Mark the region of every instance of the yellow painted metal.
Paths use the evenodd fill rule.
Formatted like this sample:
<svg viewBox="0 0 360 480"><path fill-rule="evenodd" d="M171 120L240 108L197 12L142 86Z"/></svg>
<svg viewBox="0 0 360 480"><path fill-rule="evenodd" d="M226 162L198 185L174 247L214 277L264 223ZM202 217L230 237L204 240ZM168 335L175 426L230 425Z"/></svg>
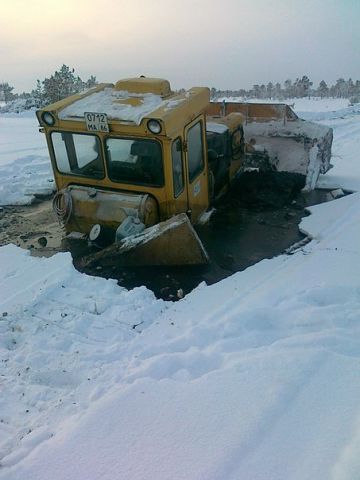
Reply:
<svg viewBox="0 0 360 480"><path fill-rule="evenodd" d="M239 171L243 164L244 159L243 156L243 151L244 137L243 126L245 119L244 115L239 112L232 112L224 116L216 115L211 116L209 115L206 116L207 121L224 125L228 128L229 132L232 137L232 148L233 150L229 170L229 184L231 182ZM214 104L220 107L221 104ZM222 193L226 193L225 191Z"/></svg>
<svg viewBox="0 0 360 480"><path fill-rule="evenodd" d="M113 84L102 84L85 93L73 96L55 103L38 111L37 114L40 124L46 135L57 189L62 190L72 185L80 185L97 189L105 189L114 192L123 192L131 194L147 195L157 201L159 220L165 220L176 214L188 211L189 207L187 169L185 162L185 153L183 153L185 176L185 189L176 199L173 190L173 177L171 151L172 142L179 137L184 145L184 126L189 124L196 119L202 120L205 126L205 119L204 112L209 102L209 88L196 87L183 94L173 94L169 97L157 108L138 124L110 118L109 123L110 133L95 132L101 143L101 152L104 164L105 177L101 179L62 173L57 168L51 140L52 132L88 133L85 121L80 118L62 118L61 113L64 109L82 99L102 91L106 88L113 88ZM106 162L105 141L108 137L121 138L153 139L160 142L163 156L164 176L164 186L158 187L127 184L112 181L108 174ZM133 97L129 91L128 104L137 106L141 98L141 93L148 90L165 93L171 88L167 81L141 78L140 79L119 81L116 87L121 89L127 86L131 90L139 90ZM209 202L207 188L204 184L201 194L197 199L197 203L192 221L196 221L200 214L208 208ZM150 118L159 120L163 127L162 133L155 135L148 130L147 122ZM55 124L51 126L46 125L42 120L43 112L51 112L55 119ZM205 157L204 179L207 178L207 161ZM93 223L100 222L94 211ZM92 209L89 205L89 212L84 215L89 216ZM205 147L205 130L202 135ZM85 221L87 231L89 222Z"/></svg>
<svg viewBox="0 0 360 480"><path fill-rule="evenodd" d="M202 214L207 209L210 204L209 191L209 176L208 172L206 140L205 121L204 117L200 119L196 119L190 124L185 127L184 136L187 147L185 152L186 178L188 205L191 221L192 223L196 224ZM188 141L188 131L200 122L201 128L203 152L203 169L199 172L197 176L190 181L189 168L189 162L188 158L189 154Z"/></svg>
<svg viewBox="0 0 360 480"><path fill-rule="evenodd" d="M155 235L146 237L148 241L139 243L136 254L132 246L126 256L128 263L151 264L195 264L207 262L207 255L190 222L195 224L210 205L209 190L209 173L206 140L206 120L205 111L209 104L209 88L195 87L184 93L172 94L169 82L159 79L140 78L121 80L115 84L102 84L83 94L73 96L51 105L37 112L40 124L46 135L54 173L57 189L68 191L72 199L72 214L66 228L69 231L76 230L88 234L95 222L115 230L128 214L135 214L148 227L154 224ZM160 143L163 157L164 185L158 187L116 182L109 177L106 160L105 142L109 138L142 139L152 139ZM58 170L52 145L51 136L53 132L65 132L96 135L99 140L103 165L104 179L63 173ZM130 108L140 108L150 93L161 97L153 111L147 114L138 123L115 117L113 108L108 118L109 132L88 132L85 120L79 113L79 108L73 109L73 117L63 111L83 99L103 92L107 95L112 91L116 93L110 97L114 105L124 105ZM201 138L203 146L203 169L190 181L187 146L189 130L196 124L201 125ZM184 189L175 197L173 182L172 145L180 140L182 147L182 156ZM226 125L230 132L235 131L242 122L242 116L237 113L212 120ZM157 136L149 131L147 124L150 119L157 119L163 128ZM51 112L55 119L54 126L46 125L42 119L43 112ZM233 161L228 174L233 175L239 167L240 158ZM104 113L100 104L97 113ZM138 247L142 253L138 256ZM126 250L123 244L122 253Z"/></svg>
<svg viewBox="0 0 360 480"><path fill-rule="evenodd" d="M210 102L206 110L207 115L221 117L235 112L240 113L244 116L244 123L253 122L267 122L271 120L283 120L284 122L297 120L298 118L294 111L293 111L289 105L285 104L255 103L225 102L220 103L216 102Z"/></svg>
<svg viewBox="0 0 360 480"><path fill-rule="evenodd" d="M232 132L238 128L239 126L244 124L245 118L243 114L239 112L233 112L223 116L213 116L207 115L207 120L215 123L219 123L224 125L228 127L229 131Z"/></svg>
<svg viewBox="0 0 360 480"><path fill-rule="evenodd" d="M77 176L68 174L64 174L58 171L53 153L49 135L48 138L49 148L57 190L63 190L72 185L81 185L98 189L107 189L113 192L123 192L131 194L146 194L155 199L158 205L159 219L164 220L175 214L187 211L187 195L185 190L178 198L174 197L173 187L171 153L171 140L166 138L157 139L161 141L164 163L164 177L165 181L163 187L158 187L130 184L124 184L112 181L107 174L106 161L104 167L106 174L105 179L98 179L82 176ZM208 200L204 198L205 202L203 206L203 212L208 208ZM98 136L104 140L106 135L99 133ZM105 158L104 146L102 144L103 154L103 158ZM94 223L98 223L95 217L94 218ZM127 138L125 135L121 137Z"/></svg>
<svg viewBox="0 0 360 480"><path fill-rule="evenodd" d="M148 137L155 136L147 129L147 123L149 119L155 119L159 121L163 127L159 137L166 136L170 138L174 138L182 131L183 127L205 111L209 104L210 92L208 88L204 87L194 87L184 93L178 94L172 94L164 99L153 111L142 118L140 125L134 122L121 120L120 118L108 118L110 133L118 135L143 135ZM74 104L78 101L109 88L115 90L113 84L101 84L85 93L72 96L43 108L37 111L37 115L40 125L45 128L46 134L53 129L64 131L83 132L87 131L84 117L68 117L65 119L61 119L61 112L67 107ZM120 103L126 103L136 107L142 100L141 93L132 95L132 92L128 92L128 96L120 100ZM43 122L41 117L44 112L49 112L53 114L55 118L55 125L51 128ZM119 103L118 97L114 96L113 101L114 104ZM146 78L140 78L139 80L146 82ZM103 110L96 113L106 113Z"/></svg>
<svg viewBox="0 0 360 480"><path fill-rule="evenodd" d="M171 89L169 81L163 79L155 78L141 77L136 78L132 78L119 80L115 85L115 90L120 91L124 91L137 94L151 93L165 97L171 95Z"/></svg>
<svg viewBox="0 0 360 480"><path fill-rule="evenodd" d="M142 104L142 98L140 97L129 97L131 98L118 99L114 100L114 103L119 104L125 105L129 105L134 107L139 106Z"/></svg>
<svg viewBox="0 0 360 480"><path fill-rule="evenodd" d="M66 190L71 196L73 208L72 215L69 222L66 226L67 231L79 231L88 234L95 222L115 230L127 216L131 215L140 219L147 227L158 223L159 219L157 204L154 198L146 194L141 194L125 193L96 189L92 187L78 186L71 185Z"/></svg>
<svg viewBox="0 0 360 480"><path fill-rule="evenodd" d="M94 265L113 265L115 257L118 264L125 266L158 265L196 265L208 263L209 257L198 236L191 224L186 214L180 214L145 230L141 233L124 239L121 243L112 245L83 261L83 266L88 267Z"/></svg>

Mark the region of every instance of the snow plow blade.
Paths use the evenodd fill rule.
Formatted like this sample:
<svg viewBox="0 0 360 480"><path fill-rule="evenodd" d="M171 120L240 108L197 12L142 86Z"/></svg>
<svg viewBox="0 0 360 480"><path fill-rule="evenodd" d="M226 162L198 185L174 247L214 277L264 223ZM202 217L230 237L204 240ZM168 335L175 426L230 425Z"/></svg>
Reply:
<svg viewBox="0 0 360 480"><path fill-rule="evenodd" d="M306 178L304 191L314 189L319 175L327 172L332 166L330 162L333 136L332 129L326 126L303 120L299 118L289 105L284 104L250 103L222 102L224 103L210 103L206 113L212 116L223 116L234 112L243 114L244 120L244 129L245 141L255 147L257 151L265 150L269 157L270 163L275 170L303 174Z"/></svg>
<svg viewBox="0 0 360 480"><path fill-rule="evenodd" d="M209 257L203 245L196 232L192 226L186 214L183 213L148 228L139 234L130 236L124 239L119 243L115 243L104 249L94 254L84 258L82 262L82 267L89 267L97 265L108 266L118 265L121 266L130 266L197 265L205 264L209 262Z"/></svg>

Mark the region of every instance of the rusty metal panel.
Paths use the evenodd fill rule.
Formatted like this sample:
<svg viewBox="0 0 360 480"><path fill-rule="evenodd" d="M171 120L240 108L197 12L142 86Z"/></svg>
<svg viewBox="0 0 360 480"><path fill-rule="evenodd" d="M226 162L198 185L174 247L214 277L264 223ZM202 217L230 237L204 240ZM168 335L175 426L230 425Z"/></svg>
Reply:
<svg viewBox="0 0 360 480"><path fill-rule="evenodd" d="M241 113L244 115L246 123L253 122L265 122L273 120L293 121L298 118L294 111L288 105L284 104L258 103L219 102L211 102L206 111L206 115L217 116L224 116L234 112Z"/></svg>

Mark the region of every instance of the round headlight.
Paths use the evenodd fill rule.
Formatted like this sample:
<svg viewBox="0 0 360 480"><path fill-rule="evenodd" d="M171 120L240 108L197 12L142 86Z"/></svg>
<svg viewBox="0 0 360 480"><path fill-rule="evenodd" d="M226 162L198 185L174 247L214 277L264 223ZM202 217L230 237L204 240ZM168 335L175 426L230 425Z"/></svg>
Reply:
<svg viewBox="0 0 360 480"><path fill-rule="evenodd" d="M147 126L150 132L154 134L158 134L161 132L162 128L160 122L156 120L153 119L148 121Z"/></svg>
<svg viewBox="0 0 360 480"><path fill-rule="evenodd" d="M41 117L44 123L49 126L53 126L55 123L55 117L49 112L43 112Z"/></svg>

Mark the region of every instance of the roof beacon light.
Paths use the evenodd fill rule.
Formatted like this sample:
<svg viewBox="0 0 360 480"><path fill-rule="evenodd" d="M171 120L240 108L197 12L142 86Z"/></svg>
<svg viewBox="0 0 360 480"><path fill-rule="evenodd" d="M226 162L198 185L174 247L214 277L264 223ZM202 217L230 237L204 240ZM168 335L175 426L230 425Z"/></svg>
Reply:
<svg viewBox="0 0 360 480"><path fill-rule="evenodd" d="M160 134L160 133L162 129L160 122L157 120L152 119L148 121L147 126L150 132L154 134Z"/></svg>
<svg viewBox="0 0 360 480"><path fill-rule="evenodd" d="M49 126L53 126L55 123L55 117L49 112L43 112L41 116L42 119L45 124Z"/></svg>

